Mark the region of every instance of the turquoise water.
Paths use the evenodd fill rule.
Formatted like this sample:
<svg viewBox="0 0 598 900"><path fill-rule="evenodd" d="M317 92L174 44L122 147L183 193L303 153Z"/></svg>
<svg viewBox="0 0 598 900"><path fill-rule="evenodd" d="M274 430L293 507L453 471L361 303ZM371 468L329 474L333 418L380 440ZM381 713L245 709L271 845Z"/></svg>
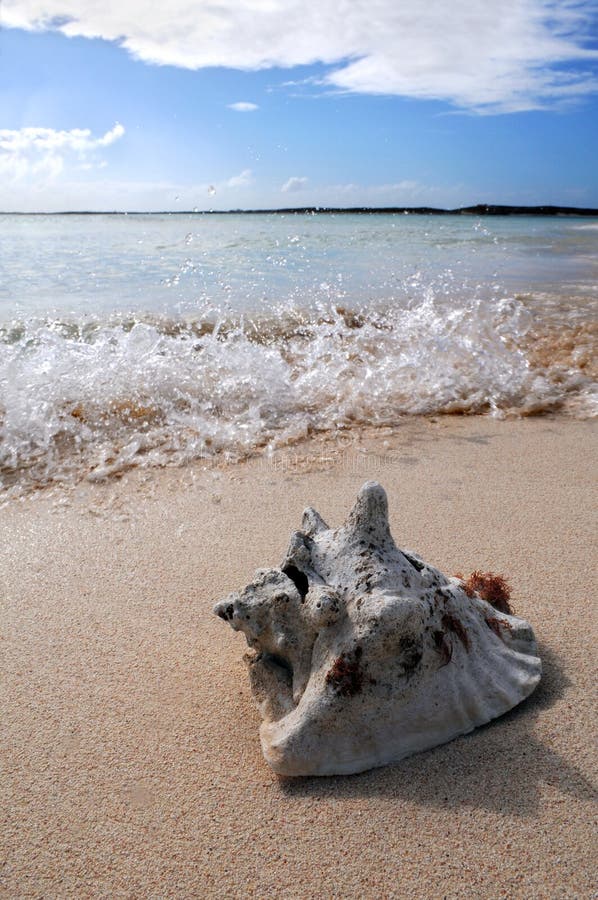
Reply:
<svg viewBox="0 0 598 900"><path fill-rule="evenodd" d="M132 465L179 463L204 455L240 456L259 447L280 445L314 432L349 428L356 424L397 424L407 414L465 412L530 414L559 408L579 417L596 414L596 386L592 371L598 298L598 220L574 218L371 215L172 215L0 216L0 475L4 486L104 475Z"/></svg>
<svg viewBox="0 0 598 900"><path fill-rule="evenodd" d="M292 304L300 307L333 299L346 299L359 307L371 300L398 302L416 298L416 288L430 286L464 296L474 291L482 294L543 292L595 297L598 278L598 220L530 217L473 218L468 216L342 215L171 215L0 216L0 239L2 248L1 319L70 313L78 315L139 312L202 315L205 305L228 306L239 311L263 311L264 304Z"/></svg>

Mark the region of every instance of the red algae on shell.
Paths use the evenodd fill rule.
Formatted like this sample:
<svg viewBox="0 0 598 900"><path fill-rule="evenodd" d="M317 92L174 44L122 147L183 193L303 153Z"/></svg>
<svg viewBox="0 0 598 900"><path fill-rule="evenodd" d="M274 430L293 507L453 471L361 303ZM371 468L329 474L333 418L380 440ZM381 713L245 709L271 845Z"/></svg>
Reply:
<svg viewBox="0 0 598 900"><path fill-rule="evenodd" d="M489 572L483 572L476 570L466 578L461 575L455 576L462 580L462 590L471 598L476 594L499 611L508 615L514 614L510 605L511 587L503 576Z"/></svg>

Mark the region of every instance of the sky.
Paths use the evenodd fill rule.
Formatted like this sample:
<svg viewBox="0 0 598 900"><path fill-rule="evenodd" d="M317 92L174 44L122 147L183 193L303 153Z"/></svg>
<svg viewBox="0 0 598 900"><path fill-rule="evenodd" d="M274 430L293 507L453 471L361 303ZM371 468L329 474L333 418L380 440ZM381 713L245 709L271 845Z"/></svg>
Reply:
<svg viewBox="0 0 598 900"><path fill-rule="evenodd" d="M0 211L247 209L312 206L433 206L452 208L475 203L548 204L598 207L598 2L594 0L229 0L170 0L165 5L141 0L0 0Z"/></svg>

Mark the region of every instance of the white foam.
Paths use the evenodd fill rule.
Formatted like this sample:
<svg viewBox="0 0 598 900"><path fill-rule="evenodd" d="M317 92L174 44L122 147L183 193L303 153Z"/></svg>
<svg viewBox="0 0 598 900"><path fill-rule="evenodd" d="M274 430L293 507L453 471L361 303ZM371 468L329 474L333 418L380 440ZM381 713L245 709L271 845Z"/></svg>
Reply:
<svg viewBox="0 0 598 900"><path fill-rule="evenodd" d="M284 320L272 316L258 320L220 321L211 333L203 333L198 323L138 321L132 326L116 319L84 328L31 321L3 345L0 361L0 473L5 487L16 479L40 482L81 477L102 478L131 466L175 463L223 453L236 458L262 445L279 445L312 432L360 424L396 424L404 414L485 410L499 415L512 408L520 412L552 408L568 390L581 394L588 386L581 373L571 373L570 379L551 380L549 372L532 370L525 351L525 338L533 320L527 306L515 299L448 301L427 290L421 300L406 307L372 313L324 308L310 312L288 308Z"/></svg>

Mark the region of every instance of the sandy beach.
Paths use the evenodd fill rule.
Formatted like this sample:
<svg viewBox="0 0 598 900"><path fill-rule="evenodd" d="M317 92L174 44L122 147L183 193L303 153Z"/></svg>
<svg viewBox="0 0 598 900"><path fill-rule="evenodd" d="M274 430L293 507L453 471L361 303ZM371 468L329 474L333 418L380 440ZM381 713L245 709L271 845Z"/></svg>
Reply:
<svg viewBox="0 0 598 900"><path fill-rule="evenodd" d="M409 420L398 428L353 434L343 452L325 440L278 452L274 457L221 468L199 464L178 470L136 470L115 481L42 492L0 508L1 703L0 890L6 898L179 898L202 897L342 898L589 898L596 895L595 785L596 507L596 422L551 417L517 420L439 417ZM246 642L210 613L215 600L247 583L257 567L278 564L305 505L314 505L332 526L344 519L362 482L374 478L388 491L392 530L398 546L411 548L448 574L483 569L504 574L512 584L514 610L534 625L545 672L537 692L513 712L467 736L394 765L355 776L317 779L278 779L263 761L258 738L258 720L242 659Z"/></svg>

